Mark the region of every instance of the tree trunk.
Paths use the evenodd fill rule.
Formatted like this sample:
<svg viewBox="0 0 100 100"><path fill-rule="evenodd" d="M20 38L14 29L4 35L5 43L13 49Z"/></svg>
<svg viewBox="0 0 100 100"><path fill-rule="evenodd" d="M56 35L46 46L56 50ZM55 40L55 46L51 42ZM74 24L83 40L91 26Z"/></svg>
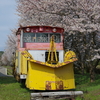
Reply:
<svg viewBox="0 0 100 100"><path fill-rule="evenodd" d="M82 75L84 75L84 69L85 71L84 66L84 64L82 62L82 68L81 66L82 70Z"/></svg>
<svg viewBox="0 0 100 100"><path fill-rule="evenodd" d="M90 69L90 82L94 82L95 80L95 73L96 67L98 64L100 60L100 59L96 59L95 61L91 62L90 66L91 64ZM93 63L94 63L94 64L93 65Z"/></svg>
<svg viewBox="0 0 100 100"><path fill-rule="evenodd" d="M95 80L95 68L91 66L90 71L90 82L94 82Z"/></svg>

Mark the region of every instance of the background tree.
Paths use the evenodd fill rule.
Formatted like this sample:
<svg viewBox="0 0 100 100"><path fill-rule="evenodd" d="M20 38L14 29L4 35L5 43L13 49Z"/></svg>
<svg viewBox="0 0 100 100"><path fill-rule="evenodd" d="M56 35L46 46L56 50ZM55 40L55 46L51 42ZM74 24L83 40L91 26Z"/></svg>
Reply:
<svg viewBox="0 0 100 100"><path fill-rule="evenodd" d="M14 57L13 54L15 53L16 47L16 30L12 30L12 34L8 35L8 39L6 43L6 47L2 56L1 60L4 66L5 65L12 65L13 57Z"/></svg>
<svg viewBox="0 0 100 100"><path fill-rule="evenodd" d="M22 26L31 25L47 25L56 26L65 27L63 28L67 30L66 31L70 30L87 31L99 30L100 28L99 21L100 17L100 4L99 0L81 0L81 3L80 0L64 0L60 1L56 0L23 0L17 0L18 2L18 8L19 16L21 17L20 21L19 21Z"/></svg>
<svg viewBox="0 0 100 100"><path fill-rule="evenodd" d="M63 27L65 30L65 49L71 49L76 52L79 59L77 63L78 67L79 65L81 69L82 67L82 73L84 73L84 69L87 68L89 68L90 73L92 81L95 79L92 77L94 72L94 66L96 63L97 61L95 60L100 59L99 55L100 49L99 51L100 43L100 20L100 1L98 0L81 0L81 3L80 0L17 0L17 7L18 15L20 16L19 25L25 26L32 25L43 25L52 26ZM9 51L8 49L7 53ZM94 63L95 61L95 64Z"/></svg>
<svg viewBox="0 0 100 100"><path fill-rule="evenodd" d="M78 68L83 75L85 72L90 73L90 78L92 83L94 81L95 77L96 66L97 66L100 60L100 56L98 48L99 50L100 46L100 42L98 42L98 35L97 33L99 32L94 31L96 32L93 32L89 33L91 32L85 33L87 32L82 33L84 32L75 31L71 31L65 34L65 49L70 49L76 52L77 54L78 60L79 61L75 63L77 70Z"/></svg>
<svg viewBox="0 0 100 100"><path fill-rule="evenodd" d="M18 0L18 8L19 16L21 16L20 23L22 26L31 25L47 25L63 27L64 28L66 32L65 41L65 49L71 49L77 53L79 59L77 63L78 63L78 66L81 66L82 72L83 74L85 68L89 69L90 73L91 81L95 80L94 79L94 70L100 57L98 51L99 53L100 41L100 20L99 22L100 16L100 1L98 0L81 0L81 3L80 0L64 0L60 1L56 0Z"/></svg>

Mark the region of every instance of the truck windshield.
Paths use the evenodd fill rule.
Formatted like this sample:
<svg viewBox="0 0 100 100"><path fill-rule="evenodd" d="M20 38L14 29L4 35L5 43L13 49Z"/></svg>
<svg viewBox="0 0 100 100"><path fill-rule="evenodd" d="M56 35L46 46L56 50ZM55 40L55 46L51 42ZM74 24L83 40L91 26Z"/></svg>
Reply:
<svg viewBox="0 0 100 100"><path fill-rule="evenodd" d="M49 43L50 41L51 36L54 35L55 41L57 43L61 42L61 34L59 33L25 33L24 32L23 37L24 42L28 42L29 43L30 42L35 43L33 42L40 43Z"/></svg>

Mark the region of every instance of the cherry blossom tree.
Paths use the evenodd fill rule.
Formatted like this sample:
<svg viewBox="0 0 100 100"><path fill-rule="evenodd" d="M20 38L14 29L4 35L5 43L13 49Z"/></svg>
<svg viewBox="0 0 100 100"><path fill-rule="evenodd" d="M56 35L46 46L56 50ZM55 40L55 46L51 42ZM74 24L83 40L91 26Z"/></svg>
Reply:
<svg viewBox="0 0 100 100"><path fill-rule="evenodd" d="M80 68L84 70L85 67L89 67L90 74L92 79L94 80L94 78L92 76L94 72L94 66L96 66L98 61L100 58L100 35L100 0L59 0L16 0L17 2L17 8L18 14L20 17L18 24L22 26L42 25L53 26L62 27L65 29L65 33L64 48L66 49L70 49L76 52L77 55L79 59L77 63L78 66L82 66L78 68ZM13 39L8 38L8 42L12 49L12 51L16 48L15 45L15 43L11 40ZM11 51L9 50L11 49L7 46L8 47L4 50L7 52ZM12 47L11 45L12 42L14 46ZM10 59L12 58L7 57ZM11 35L10 37L12 37ZM10 41L11 43L9 43Z"/></svg>
<svg viewBox="0 0 100 100"><path fill-rule="evenodd" d="M90 74L90 78L92 83L94 81L95 77L94 78L95 74L96 66L97 66L100 60L100 49L99 51L100 46L100 42L98 42L98 34L96 33L100 33L96 31L92 32L87 32L89 33L83 32L75 31L71 31L65 34L65 44L64 42L65 46L64 45L65 49L66 50L70 49L76 52L77 54L78 62L75 63L77 70L78 68L83 75L85 72L89 72Z"/></svg>
<svg viewBox="0 0 100 100"><path fill-rule="evenodd" d="M15 53L16 47L16 33L15 35L16 31L17 30L12 30L12 34L8 35L8 40L7 40L5 49L3 54L1 58L1 60L4 66L5 65L12 65L13 61L14 57L13 59L14 55L13 54Z"/></svg>
<svg viewBox="0 0 100 100"><path fill-rule="evenodd" d="M65 30L65 44L64 48L70 49L74 50L77 54L79 59L78 61L78 65L80 65L84 72L84 69L86 66L89 67L91 78L93 80L94 80L93 75L95 67L97 64L97 63L100 58L99 54L100 50L99 48L100 46L100 6L100 0L81 0L81 3L80 0L60 0L62 1L54 0L17 0L18 2L18 10L20 18L19 23L20 24L23 26L32 25L46 25L63 27ZM96 59L97 61L95 61Z"/></svg>
<svg viewBox="0 0 100 100"><path fill-rule="evenodd" d="M67 30L66 31L70 30L87 31L87 30L90 31L99 30L100 28L99 21L100 17L100 1L98 0L81 0L81 3L80 0L60 0L62 1L54 0L17 0L18 2L18 8L19 16L21 17L20 21L19 21L22 26L31 25L47 25L56 26L65 27L63 28Z"/></svg>

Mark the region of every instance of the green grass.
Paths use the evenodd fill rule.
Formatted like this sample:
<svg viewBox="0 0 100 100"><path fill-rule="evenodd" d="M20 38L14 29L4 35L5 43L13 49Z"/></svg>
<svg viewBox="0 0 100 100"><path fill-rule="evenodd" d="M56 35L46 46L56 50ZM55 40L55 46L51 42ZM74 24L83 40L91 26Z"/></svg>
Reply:
<svg viewBox="0 0 100 100"><path fill-rule="evenodd" d="M19 83L12 77L0 77L0 100L30 100L30 93L33 91L29 91L26 87L25 89L25 86L20 83ZM76 90L79 91L83 91L84 93L84 99L83 99L79 97L76 98L76 100L100 100L100 75L96 75L96 79L95 82L91 83L90 84L89 75L87 74L83 75L75 75L76 83Z"/></svg>
<svg viewBox="0 0 100 100"><path fill-rule="evenodd" d="M16 81L13 77L0 77L0 100L30 100L30 91L25 88L24 86L17 82Z"/></svg>
<svg viewBox="0 0 100 100"><path fill-rule="evenodd" d="M95 82L91 83L90 84L89 75L87 74L85 75L78 75L74 76L76 77L76 90L83 91L84 93L83 97L84 95L84 99L82 100L100 100L100 75L96 75L96 77ZM75 100L81 100L79 97Z"/></svg>

